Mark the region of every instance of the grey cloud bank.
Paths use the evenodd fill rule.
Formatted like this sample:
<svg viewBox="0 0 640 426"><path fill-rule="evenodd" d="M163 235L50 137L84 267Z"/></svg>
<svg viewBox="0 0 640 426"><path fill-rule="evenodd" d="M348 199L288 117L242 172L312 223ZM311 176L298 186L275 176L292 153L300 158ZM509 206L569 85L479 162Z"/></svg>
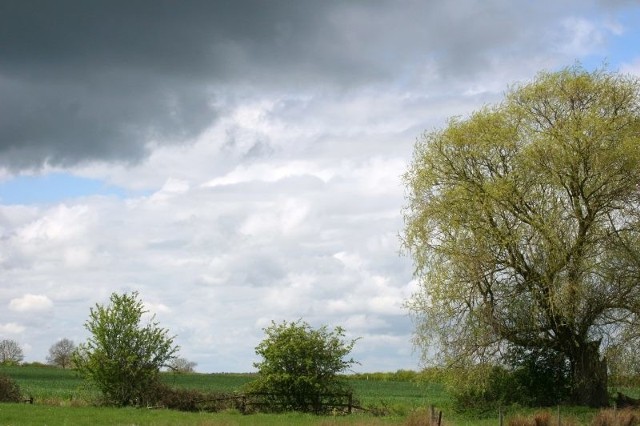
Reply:
<svg viewBox="0 0 640 426"><path fill-rule="evenodd" d="M18 339L30 360L44 360L48 347L63 336L79 342L87 338L82 325L92 304L105 302L112 291L138 291L163 326L177 334L183 356L198 363L200 371L251 371L254 351L268 322L303 318L313 324L343 325L352 337L361 337L354 354L365 371L420 367L411 345L412 324L402 304L413 291L411 261L399 255L403 193L402 178L416 137L455 116L498 100L509 82L531 78L539 69L571 65L575 60L600 61L611 53L625 60L615 66L638 70L636 52L608 52L611 41L630 32L621 22L625 16L638 16L638 5L622 2L434 1L200 1L160 2L6 1L0 5L0 176L5 181L25 173L66 173L98 180L138 195L123 196L91 195L32 205L0 205L0 304L6 308L0 322L0 335Z"/></svg>
<svg viewBox="0 0 640 426"><path fill-rule="evenodd" d="M243 91L252 95L297 92L314 94L328 90L349 90L371 86L383 89L419 82L427 72L441 83L449 85L454 77L464 76L468 80L497 65L496 61L530 60L562 48L568 36L561 14L586 7L584 2L544 3L466 0L454 2L314 1L184 1L92 2L67 0L59 2L37 1L7 1L1 6L0 23L0 163L12 170L40 167L44 164L66 166L89 161L121 161L132 164L146 157L157 143L184 143L198 134L229 107L218 99ZM526 49L526 58L517 54ZM597 5L586 3L593 10Z"/></svg>

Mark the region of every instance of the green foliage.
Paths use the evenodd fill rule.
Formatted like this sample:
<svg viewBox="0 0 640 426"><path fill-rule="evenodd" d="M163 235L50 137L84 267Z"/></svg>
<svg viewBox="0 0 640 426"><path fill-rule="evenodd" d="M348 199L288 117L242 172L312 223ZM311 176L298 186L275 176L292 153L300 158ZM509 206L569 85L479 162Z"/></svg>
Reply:
<svg viewBox="0 0 640 426"><path fill-rule="evenodd" d="M523 405L535 407L559 405L568 401L570 394L570 366L565 356L555 351L547 349L524 350L517 347L511 350L506 359L515 369L511 372L518 390L513 401Z"/></svg>
<svg viewBox="0 0 640 426"><path fill-rule="evenodd" d="M320 411L321 398L330 394L344 394L350 390L338 376L357 362L351 358L347 358L357 340L344 341L345 332L340 326L331 331L325 326L315 329L303 321L289 322L275 323L264 329L266 337L256 348L256 352L263 360L253 365L258 369L258 379L250 384L249 390L254 393L264 393L269 407L274 410Z"/></svg>
<svg viewBox="0 0 640 426"><path fill-rule="evenodd" d="M455 408L459 410L493 410L500 406L507 406L513 404L532 407L553 406L567 402L570 394L570 370L568 362L562 354L549 350L525 350L516 347L511 349L505 359L510 363L509 368L486 364L480 364L447 370L444 374L447 389L454 399Z"/></svg>
<svg viewBox="0 0 640 426"><path fill-rule="evenodd" d="M446 370L444 378L445 388L452 398L454 403L454 408L459 411L471 410L476 411L492 411L498 407L511 404L517 397L519 390L513 377L505 368L484 364L469 366L460 366Z"/></svg>
<svg viewBox="0 0 640 426"><path fill-rule="evenodd" d="M173 344L173 337L169 337L167 330L159 328L153 316L146 325L141 324L143 315L146 311L136 292L120 295L113 293L110 298L110 305L104 306L98 304L90 310L90 316L84 327L92 334L86 343L80 345L74 354L73 361L79 373L95 385L102 392L106 403L121 406L131 405L147 399L147 391L159 381L160 368L173 358L179 348Z"/></svg>
<svg viewBox="0 0 640 426"><path fill-rule="evenodd" d="M425 355L440 354L440 364L504 363L504 349L512 346L529 349L551 348L567 360L571 369L571 398L574 403L599 406L607 403L607 366L602 354L607 346L639 345L640 339L640 292L637 285L640 268L640 79L601 70L589 72L577 66L556 72L539 74L533 82L512 87L499 105L485 107L466 118L452 118L445 128L427 133L416 144L413 161L404 179L408 187L408 204L404 212L405 220L404 245L413 258L420 287L407 304L417 320L416 341Z"/></svg>
<svg viewBox="0 0 640 426"><path fill-rule="evenodd" d="M163 407L183 411L199 411L199 403L207 398L202 390L171 387L163 383L158 382L148 390L148 397L151 403L148 405L157 404Z"/></svg>
<svg viewBox="0 0 640 426"><path fill-rule="evenodd" d="M18 402L21 400L22 396L19 385L11 377L4 375L0 375L0 402Z"/></svg>

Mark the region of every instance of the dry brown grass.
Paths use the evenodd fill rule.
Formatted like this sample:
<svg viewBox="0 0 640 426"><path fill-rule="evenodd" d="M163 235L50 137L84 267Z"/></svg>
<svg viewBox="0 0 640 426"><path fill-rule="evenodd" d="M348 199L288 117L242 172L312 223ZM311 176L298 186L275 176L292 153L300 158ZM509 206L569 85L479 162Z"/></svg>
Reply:
<svg viewBox="0 0 640 426"><path fill-rule="evenodd" d="M432 422L431 417L431 411L425 408L412 411L407 417L405 422L405 426L437 426L437 420ZM442 421L442 426L446 422ZM437 417L437 411L436 414Z"/></svg>
<svg viewBox="0 0 640 426"><path fill-rule="evenodd" d="M620 410L604 410L599 412L594 418L591 424L593 426L633 426L640 425L640 412L629 409L624 409Z"/></svg>
<svg viewBox="0 0 640 426"><path fill-rule="evenodd" d="M511 418L507 422L508 426L552 426L551 418L551 414L547 411L546 411L536 413L532 416L526 417L528 416L517 415Z"/></svg>
<svg viewBox="0 0 640 426"><path fill-rule="evenodd" d="M352 423L339 420L340 419L334 419L332 420L323 420L318 423L317 426L330 426L343 425L347 424L351 426L387 426L390 424L380 419L369 419L365 421Z"/></svg>
<svg viewBox="0 0 640 426"><path fill-rule="evenodd" d="M531 416L516 415L508 419L507 424L509 426L558 426L557 417L548 411L540 411ZM576 426L579 424L575 419L571 418L561 417L561 426Z"/></svg>

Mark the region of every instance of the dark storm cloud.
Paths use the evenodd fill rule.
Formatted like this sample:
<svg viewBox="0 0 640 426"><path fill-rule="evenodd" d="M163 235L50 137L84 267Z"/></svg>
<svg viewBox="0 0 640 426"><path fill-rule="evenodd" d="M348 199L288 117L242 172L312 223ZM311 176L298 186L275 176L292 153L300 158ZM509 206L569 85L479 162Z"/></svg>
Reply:
<svg viewBox="0 0 640 426"><path fill-rule="evenodd" d="M417 65L431 58L439 63L441 74L464 73L486 60L486 52L517 41L521 19L534 17L507 1L401 1L231 1L168 1L4 0L0 5L0 164L15 170L48 164L67 166L91 160L134 162L144 157L150 148L149 141L168 144L195 136L225 111L216 94L228 95L236 88L258 93L271 90L308 91L329 87L343 89L392 79L415 71Z"/></svg>
<svg viewBox="0 0 640 426"><path fill-rule="evenodd" d="M0 6L0 161L11 169L37 167L45 162L55 165L71 165L88 159L136 161L145 155L148 140L180 140L196 134L213 121L219 111L211 106L215 100L211 87L238 83L265 87L293 78L319 78L325 73L318 61L330 56L335 75L349 76L350 56L337 57L332 51L331 33L324 34L320 24L327 21L330 10L329 3L316 2L303 5L297 2L111 1L7 1Z"/></svg>

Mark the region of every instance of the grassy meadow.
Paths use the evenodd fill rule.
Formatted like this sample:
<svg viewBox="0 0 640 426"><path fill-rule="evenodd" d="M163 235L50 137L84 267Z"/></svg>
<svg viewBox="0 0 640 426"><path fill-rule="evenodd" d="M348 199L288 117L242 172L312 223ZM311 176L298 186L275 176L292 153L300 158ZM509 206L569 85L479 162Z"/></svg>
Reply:
<svg viewBox="0 0 640 426"><path fill-rule="evenodd" d="M318 416L300 413L243 415L232 411L220 413L189 413L159 409L113 408L93 406L93 402L98 401L99 393L95 390L87 387L84 382L74 371L42 366L2 366L0 371L17 381L25 397L34 397L34 404L0 404L0 425L108 425L304 425L330 425L334 424L369 425L404 425L406 416L413 410L428 405L427 399L442 400L443 392L439 387L420 385L408 380L387 380L359 378L346 378L354 390L354 395L361 407L378 407L389 412L387 416L376 416L366 412L345 416ZM241 392L244 385L255 378L250 374L219 373L213 374L183 374L163 373L162 378L164 382L174 387L194 389L211 392Z"/></svg>
<svg viewBox="0 0 640 426"><path fill-rule="evenodd" d="M312 425L320 426L339 425L390 425L427 426L428 406L434 405L444 413L443 417L445 425L498 425L498 412L468 413L457 413L452 407L452 401L440 383L419 383L409 377L400 377L396 374L381 374L345 376L354 391L354 396L360 406L371 410L348 415L320 416L299 413L243 415L232 410L219 413L190 413L161 409L113 408L94 406L100 394L93 389L88 388L80 377L73 371L49 367L29 366L0 367L0 374L8 375L16 380L25 396L34 398L34 404L0 404L0 426L9 425L228 425ZM163 373L163 380L171 386L213 392L241 392L243 386L254 378L251 374L181 374ZM562 425L590 424L596 411L577 407L560 407ZM533 416L538 410L511 407L504 410L505 424L519 416ZM556 424L558 408L547 410L547 415ZM383 412L384 416L376 415Z"/></svg>

